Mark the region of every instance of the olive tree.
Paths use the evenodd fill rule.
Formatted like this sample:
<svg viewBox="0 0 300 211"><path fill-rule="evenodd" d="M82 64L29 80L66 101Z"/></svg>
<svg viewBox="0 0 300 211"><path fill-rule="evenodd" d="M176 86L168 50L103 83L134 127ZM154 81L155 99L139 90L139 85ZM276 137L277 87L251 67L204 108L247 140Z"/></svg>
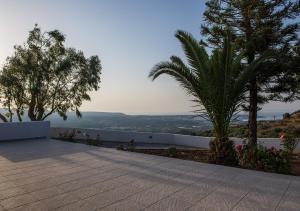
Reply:
<svg viewBox="0 0 300 211"><path fill-rule="evenodd" d="M2 107L8 112L5 116L1 114L0 118L4 121L12 121L13 115L16 115L19 121L21 121L26 112L31 121L39 121L44 120L52 114L57 112L63 119L67 119L67 111L75 111L77 116L81 116L79 108L84 100L90 100L89 92L98 90L99 86L102 67L98 56L85 57L82 51L71 48L65 46L65 37L60 31L56 30L44 32L36 25L29 33L27 40L23 45L15 46L13 55L7 58L6 62L0 72L0 94Z"/></svg>

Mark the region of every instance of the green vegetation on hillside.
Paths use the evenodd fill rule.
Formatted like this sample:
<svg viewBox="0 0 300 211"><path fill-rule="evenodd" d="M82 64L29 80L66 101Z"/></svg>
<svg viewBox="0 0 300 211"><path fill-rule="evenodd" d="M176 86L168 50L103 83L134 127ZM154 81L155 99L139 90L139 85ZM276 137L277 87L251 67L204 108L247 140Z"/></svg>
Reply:
<svg viewBox="0 0 300 211"><path fill-rule="evenodd" d="M258 124L258 134L257 134L259 138L277 138L279 134L279 133L284 132L296 135L296 136L300 136L300 110L290 114L287 113L283 115L283 119L281 120L269 121L259 121ZM229 132L229 136L232 137L237 137L246 138L248 135L248 130L247 125L234 125L230 127ZM214 134L213 130L205 130L207 131L202 131L194 135L205 136L214 136Z"/></svg>

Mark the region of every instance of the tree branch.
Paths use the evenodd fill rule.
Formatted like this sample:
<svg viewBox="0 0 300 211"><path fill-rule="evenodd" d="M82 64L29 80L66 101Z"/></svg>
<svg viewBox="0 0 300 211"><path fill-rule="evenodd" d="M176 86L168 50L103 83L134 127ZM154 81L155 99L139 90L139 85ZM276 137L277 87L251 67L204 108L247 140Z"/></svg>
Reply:
<svg viewBox="0 0 300 211"><path fill-rule="evenodd" d="M0 119L4 122L8 122L7 118L3 115L0 113Z"/></svg>

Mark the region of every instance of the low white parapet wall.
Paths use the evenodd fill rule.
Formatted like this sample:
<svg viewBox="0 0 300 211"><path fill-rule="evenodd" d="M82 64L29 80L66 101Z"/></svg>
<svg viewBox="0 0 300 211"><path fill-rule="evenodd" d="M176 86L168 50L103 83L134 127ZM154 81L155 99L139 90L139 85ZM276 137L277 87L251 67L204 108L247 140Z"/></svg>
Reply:
<svg viewBox="0 0 300 211"><path fill-rule="evenodd" d="M0 123L0 141L15 140L29 139L42 138L48 138L50 133L50 122L48 121L34 121L32 122L10 122Z"/></svg>
<svg viewBox="0 0 300 211"><path fill-rule="evenodd" d="M61 138L84 139L92 139L104 141L117 142L123 142L127 143L133 140L137 143L146 143L165 144L183 146L194 147L209 148L209 143L212 137L193 136L167 133L136 132L107 130L97 129L70 128L69 128L52 128L50 133L52 138ZM276 138L259 138L258 143L263 145L269 148L273 146L278 149L281 148L280 143L280 139ZM241 144L244 140L240 138L230 138L237 144ZM300 143L295 151L300 152Z"/></svg>

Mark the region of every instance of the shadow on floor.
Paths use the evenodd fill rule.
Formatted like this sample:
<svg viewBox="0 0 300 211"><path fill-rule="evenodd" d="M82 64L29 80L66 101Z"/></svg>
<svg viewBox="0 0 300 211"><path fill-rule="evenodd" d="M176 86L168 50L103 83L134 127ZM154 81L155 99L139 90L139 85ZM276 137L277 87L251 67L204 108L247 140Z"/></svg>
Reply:
<svg viewBox="0 0 300 211"><path fill-rule="evenodd" d="M13 162L19 162L47 158L53 158L69 154L84 152L91 150L90 146L79 144L73 144L65 142L49 139L34 139L30 140L24 140L2 141L0 143L0 157L3 157Z"/></svg>

